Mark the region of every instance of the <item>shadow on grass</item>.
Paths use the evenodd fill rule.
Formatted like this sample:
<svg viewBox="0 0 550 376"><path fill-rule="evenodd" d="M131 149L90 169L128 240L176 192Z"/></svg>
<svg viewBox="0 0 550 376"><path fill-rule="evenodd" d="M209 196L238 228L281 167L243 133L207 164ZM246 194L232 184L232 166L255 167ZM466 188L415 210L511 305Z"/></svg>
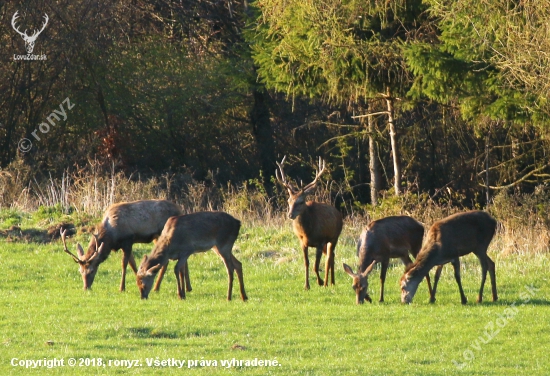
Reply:
<svg viewBox="0 0 550 376"><path fill-rule="evenodd" d="M133 338L160 338L175 339L180 338L176 332L168 332L164 331L154 328L153 329L149 328L129 328L128 330L130 334L129 336Z"/></svg>
<svg viewBox="0 0 550 376"><path fill-rule="evenodd" d="M531 299L529 302L525 303L521 300L518 299L514 300L500 299L495 302L489 301L485 301L485 300L481 303L476 303L475 300L471 301L469 300L465 307L477 307L484 308L482 307L501 306L511 306L513 303L515 307L527 306L531 305L536 306L550 306L550 301L541 299ZM458 302L457 302L456 306L464 306ZM438 305L438 301L432 305L436 306ZM444 304L447 306L448 304Z"/></svg>
<svg viewBox="0 0 550 376"><path fill-rule="evenodd" d="M163 339L170 339L202 337L206 337L213 336L218 334L218 332L209 330L205 331L198 330L194 330L184 333L179 333L175 331L164 331L157 328L135 327L133 328L128 328L129 335L127 336L130 338L139 338L148 339L152 338Z"/></svg>
<svg viewBox="0 0 550 376"><path fill-rule="evenodd" d="M499 300L496 302L488 302L488 304L493 305L509 306L515 303L516 308L517 307L533 305L534 306L550 306L550 301L541 299L532 299L525 303L521 300ZM485 301L482 305L486 304Z"/></svg>

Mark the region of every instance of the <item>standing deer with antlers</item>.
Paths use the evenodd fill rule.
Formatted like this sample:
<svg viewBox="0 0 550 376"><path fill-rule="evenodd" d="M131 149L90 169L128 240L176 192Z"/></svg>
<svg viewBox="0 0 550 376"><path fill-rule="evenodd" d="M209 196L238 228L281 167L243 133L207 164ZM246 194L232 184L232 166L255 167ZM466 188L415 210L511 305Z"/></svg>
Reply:
<svg viewBox="0 0 550 376"><path fill-rule="evenodd" d="M75 262L79 264L85 290L91 288L99 266L102 262L106 260L112 250L122 249L123 253L122 268L122 277L119 291L125 291L126 270L129 263L133 271L137 274L137 267L132 252L132 244L137 243L149 243L156 240L161 233L168 218L182 214L181 209L174 203L164 200L143 200L138 201L113 204L106 210L102 221L97 227L98 233L91 238L86 254L81 245L77 245L78 256L69 251L65 242L65 232L61 233L65 252L71 256ZM187 291L191 291L188 269L185 264L185 279ZM166 268L162 269L154 289L158 291Z"/></svg>
<svg viewBox="0 0 550 376"><path fill-rule="evenodd" d="M34 49L34 44L37 38L45 28L49 20L49 18L46 13L44 16L45 22L40 30L35 29L34 33L30 36L26 34L27 30L21 33L17 27L16 27L15 23L18 17L18 11L16 11L12 18L11 24L13 28L17 33L21 35L25 43L25 47L27 51L30 55Z"/></svg>
<svg viewBox="0 0 550 376"><path fill-rule="evenodd" d="M276 171L276 179L287 189L289 196L288 202L289 206L288 217L293 220L293 226L294 232L300 241L304 257L305 269L305 289L309 291L309 268L308 247L316 247L316 256L314 270L319 285L327 286L330 272L331 284L335 285L334 274L334 253L343 224L341 213L334 207L330 205L306 200L307 195L315 190L317 181L325 169L325 162L319 157L319 166L315 179L304 187L298 189L293 187L287 182L283 167L286 155L281 162L277 162L280 171ZM325 280L321 279L318 271L322 253L326 255L325 272Z"/></svg>

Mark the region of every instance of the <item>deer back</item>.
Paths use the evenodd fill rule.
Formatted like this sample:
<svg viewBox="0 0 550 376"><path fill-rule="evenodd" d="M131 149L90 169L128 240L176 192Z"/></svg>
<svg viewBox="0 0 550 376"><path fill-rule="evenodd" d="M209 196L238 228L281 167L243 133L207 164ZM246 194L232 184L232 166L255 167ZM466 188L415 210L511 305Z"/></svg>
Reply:
<svg viewBox="0 0 550 376"><path fill-rule="evenodd" d="M218 248L218 251L222 251L220 248L227 244L234 242L238 236L241 224L241 222L225 212L199 212L195 213L169 218L151 254L151 258L162 259L175 259L183 255L189 256L191 253L206 251L214 247Z"/></svg>
<svg viewBox="0 0 550 376"><path fill-rule="evenodd" d="M486 253L488 247L495 233L497 224L496 220L487 213L482 211L470 211L463 213L458 213L447 217L433 224L427 234L425 242L414 263L407 271L414 275L419 274L424 274L425 271L436 265L440 265L449 262L458 257L466 255L470 253Z"/></svg>
<svg viewBox="0 0 550 376"><path fill-rule="evenodd" d="M296 217L293 223L294 232L303 242L307 240L307 245L311 247L315 247L327 242L336 242L341 232L343 223L341 213L334 207L328 204L313 202L311 201L306 203L306 207L300 215Z"/></svg>
<svg viewBox="0 0 550 376"><path fill-rule="evenodd" d="M106 243L102 251L107 253L114 249L122 248L125 245L136 243L148 243L159 237L168 218L182 214L181 209L174 203L164 200L141 200L143 201L125 202L112 205L107 209L101 222L96 229L98 236L99 244ZM92 237L88 246L86 257L91 256L95 250L96 239Z"/></svg>
<svg viewBox="0 0 550 376"><path fill-rule="evenodd" d="M407 256L410 251L415 258L421 248L424 232L424 228L422 224L409 216L390 216L369 223L360 235L358 247L359 265L359 271L362 272L375 260L379 262L386 258L393 258Z"/></svg>
<svg viewBox="0 0 550 376"><path fill-rule="evenodd" d="M441 258L453 258L465 255L472 252L486 252L487 249L495 233L497 222L488 213L481 211L469 211L471 212L458 213L445 218L433 224L428 232L426 242L420 253L423 253L436 249Z"/></svg>

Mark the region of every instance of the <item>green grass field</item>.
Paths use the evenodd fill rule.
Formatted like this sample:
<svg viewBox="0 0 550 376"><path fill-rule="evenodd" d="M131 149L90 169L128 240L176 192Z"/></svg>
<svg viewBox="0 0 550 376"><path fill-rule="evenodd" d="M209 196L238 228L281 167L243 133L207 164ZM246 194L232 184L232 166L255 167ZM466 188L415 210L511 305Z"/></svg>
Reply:
<svg viewBox="0 0 550 376"><path fill-rule="evenodd" d="M0 374L127 374L217 373L343 375L460 375L548 374L550 368L548 327L550 308L548 281L549 256L501 256L494 245L490 248L491 257L495 260L499 301L492 304L489 277L485 289L486 303L475 304L480 281L480 268L476 257L463 257L463 284L470 303L462 307L450 265L445 267L435 304L429 304L426 283L422 283L412 305L400 304L398 282L404 267L395 261L389 269L386 284L386 302L378 303L380 270L375 270L369 280L369 291L375 303L356 306L350 278L342 271L341 262L356 266L354 238L360 233L358 229L347 226L336 251L336 286L328 288L318 287L311 276L312 290L304 291L303 259L288 221L281 227L244 225L235 247L235 255L242 261L248 302L244 303L239 299L237 279L233 291L233 301L226 302L227 277L222 261L212 252L191 256L190 271L193 288L184 302L177 299L175 278L170 267L159 293L152 293L148 300L140 301L134 274L129 270L126 293L119 293L121 252L113 253L101 266L91 291L83 291L78 267L62 250L61 242L45 244L0 241ZM27 369L18 362L53 358L64 359L64 367ZM222 366L222 361L256 359L278 361L278 366ZM172 359L187 361L181 370L169 365L150 367L148 363ZM140 244L133 247L138 261L153 245ZM76 241L87 242L87 236L68 239L73 251ZM139 366L128 367L122 360L136 360ZM71 357L78 363L73 367L67 364ZM188 360L197 361L189 370ZM203 364L216 360L216 366Z"/></svg>

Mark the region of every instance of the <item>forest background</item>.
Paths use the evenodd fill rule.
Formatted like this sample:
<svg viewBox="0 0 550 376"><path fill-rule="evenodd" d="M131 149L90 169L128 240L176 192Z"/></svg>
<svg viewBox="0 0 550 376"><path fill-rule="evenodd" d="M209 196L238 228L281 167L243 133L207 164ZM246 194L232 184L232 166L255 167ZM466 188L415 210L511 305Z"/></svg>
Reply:
<svg viewBox="0 0 550 376"><path fill-rule="evenodd" d="M550 181L548 79L550 43L548 1L463 0L459 1L252 1L84 1L24 1L0 3L0 109L0 207L32 210L47 204L75 205L67 190L86 177L94 181L121 176L130 182L154 180L166 197L176 200L199 189L221 192L243 189L263 195L274 208L284 204L284 192L274 184L275 163L287 154L287 175L306 182L313 176L317 156L323 156L329 167L323 194L347 215L367 211L384 201L401 195L468 208L485 207L496 194L537 195L543 202ZM37 40L33 54L46 55L45 61L19 61L15 56L25 54L25 42L16 31L40 29L46 13L50 20ZM66 118L50 115L64 105ZM23 138L33 142L28 151L22 147ZM93 212L101 211L108 202L102 202ZM113 191L106 200L118 201ZM67 99L74 107L67 110Z"/></svg>

